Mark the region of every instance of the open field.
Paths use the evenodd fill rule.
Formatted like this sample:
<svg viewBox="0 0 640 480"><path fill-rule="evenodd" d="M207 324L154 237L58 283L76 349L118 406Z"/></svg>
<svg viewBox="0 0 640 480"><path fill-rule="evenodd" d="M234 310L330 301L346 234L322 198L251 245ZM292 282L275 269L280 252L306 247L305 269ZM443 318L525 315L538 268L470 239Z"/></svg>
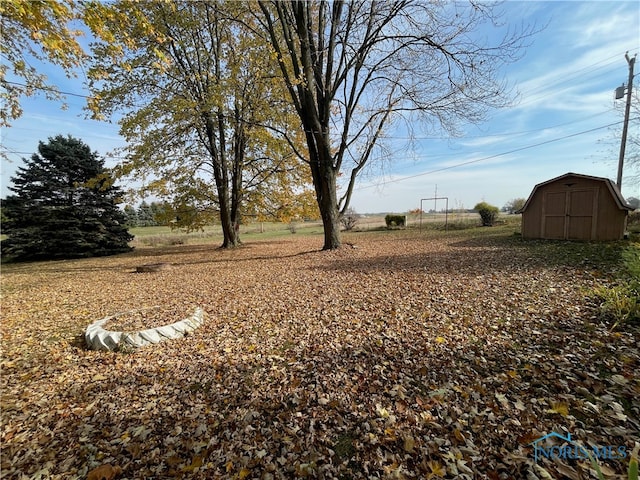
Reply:
<svg viewBox="0 0 640 480"><path fill-rule="evenodd" d="M2 422L0 479L84 479L90 470L107 463L124 470L116 478L282 479L295 478L365 478L478 479L595 478L586 459L535 459L531 442L550 433L571 434L581 445L622 448L628 455L640 438L640 360L637 329L627 326L613 332L596 318L587 293L596 285L609 283L617 264L621 242L602 245L522 241L510 226L449 232L412 230L345 234L344 240L354 245L332 252L318 251L322 240L318 233L263 237L244 235L245 246L233 251L218 251L210 241L142 248L118 257L6 265L2 266L2 353L1 368ZM191 336L128 353L88 351L81 336L89 323L113 313L157 305L187 314L199 305L208 313L206 323ZM607 478L620 478L628 463L628 457L599 461ZM173 267L153 273L133 274L137 265L167 262Z"/></svg>
<svg viewBox="0 0 640 480"><path fill-rule="evenodd" d="M173 230L167 226L155 226L151 227L130 227L130 233L134 235L133 246L137 248L150 246L154 247L170 245L216 243L222 243L222 231L220 226L207 227L203 230L188 233L182 230ZM241 225L240 230L241 240L250 242L258 240L272 239L293 234L308 235L322 235L323 231L321 221L306 221L302 222L293 222L289 224L280 222L254 222ZM474 213L450 213L446 218L444 214L428 214L424 213L421 223L419 215L407 215L407 229L442 230L448 229L455 230L472 228L480 224L480 217ZM361 216L353 232L359 232L386 229L384 214L367 214ZM519 231L521 219L520 215L501 215L498 222L512 226L514 230Z"/></svg>

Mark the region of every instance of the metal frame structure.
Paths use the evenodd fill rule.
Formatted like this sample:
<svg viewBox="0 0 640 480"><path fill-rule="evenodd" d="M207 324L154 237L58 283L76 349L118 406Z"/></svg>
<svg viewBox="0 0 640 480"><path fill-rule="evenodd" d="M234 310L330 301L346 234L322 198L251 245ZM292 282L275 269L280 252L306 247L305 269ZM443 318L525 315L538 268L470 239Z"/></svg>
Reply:
<svg viewBox="0 0 640 480"><path fill-rule="evenodd" d="M425 198L420 200L420 231L422 231L423 208L423 202L425 201L436 200L434 201L441 200L446 200L445 213L445 231L448 231L448 197L433 197L429 198Z"/></svg>

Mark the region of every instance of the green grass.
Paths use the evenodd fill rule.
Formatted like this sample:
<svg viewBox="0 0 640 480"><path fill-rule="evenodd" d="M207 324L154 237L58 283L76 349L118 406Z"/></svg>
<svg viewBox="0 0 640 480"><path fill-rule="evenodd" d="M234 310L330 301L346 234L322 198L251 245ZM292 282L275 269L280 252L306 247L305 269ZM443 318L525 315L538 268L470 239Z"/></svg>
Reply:
<svg viewBox="0 0 640 480"><path fill-rule="evenodd" d="M131 245L135 247L154 247L172 245L221 243L223 239L222 231L220 226L210 226L198 231L189 232L182 230L173 230L167 226L154 226L150 227L133 227L128 230L134 237ZM275 222L258 222L240 226L240 237L242 241L276 238L293 235L317 235L323 233L322 224L318 222L304 222L296 223L293 234L290 224Z"/></svg>
<svg viewBox="0 0 640 480"><path fill-rule="evenodd" d="M172 231L170 227L166 226L151 226L147 227L130 227L129 232L136 237L140 237L154 235L163 235L175 233L175 231Z"/></svg>
<svg viewBox="0 0 640 480"><path fill-rule="evenodd" d="M410 221L406 228L388 229L384 223L384 216L369 215L350 232L342 232L343 242L357 242L360 235L382 234L392 236L416 235L441 237L445 238L462 235L469 238L484 237L511 236L520 232L520 215L502 215L494 227L481 227L478 215L461 215L451 214L449 220L449 229L445 232L443 215L441 221L424 221L421 229L419 221ZM210 226L201 231L187 232L164 226L134 227L129 230L135 237L131 245L135 247L156 247L189 244L210 244L221 243L223 238L220 226ZM245 242L285 238L292 235L303 236L318 236L324 234L321 222L295 222L293 225L279 222L256 222L240 226L240 239Z"/></svg>
<svg viewBox="0 0 640 480"><path fill-rule="evenodd" d="M533 255L544 255L549 263L589 269L598 269L610 274L616 274L621 267L623 250L628 247L639 246L634 240L624 240L609 242L593 242L546 240L522 240L522 246L529 248Z"/></svg>
<svg viewBox="0 0 640 480"><path fill-rule="evenodd" d="M216 238L221 236L217 230L210 228L203 231L187 232L176 230L171 231L170 227L162 226L152 226L150 227L136 227L130 228L129 232L135 237L130 244L135 247L153 247L171 245L177 245L193 243L209 243L215 241Z"/></svg>
<svg viewBox="0 0 640 480"><path fill-rule="evenodd" d="M631 324L640 325L640 244L631 243L621 249L618 268L615 272L615 285L598 286L591 291L592 300L597 304L600 317L611 324L611 329L615 329L623 324Z"/></svg>

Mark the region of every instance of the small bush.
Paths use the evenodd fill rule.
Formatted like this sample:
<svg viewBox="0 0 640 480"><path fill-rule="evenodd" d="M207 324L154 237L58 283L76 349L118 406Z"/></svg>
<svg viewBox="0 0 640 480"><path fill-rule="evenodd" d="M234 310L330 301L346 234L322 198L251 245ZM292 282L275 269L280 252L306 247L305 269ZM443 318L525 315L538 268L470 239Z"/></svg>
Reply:
<svg viewBox="0 0 640 480"><path fill-rule="evenodd" d="M389 214L385 216L385 221L387 228L398 227L404 227L405 225L405 221L406 217L403 215L393 215Z"/></svg>
<svg viewBox="0 0 640 480"><path fill-rule="evenodd" d="M597 287L594 291L595 300L599 303L598 311L602 319L608 322L612 323L611 329L615 329L622 324L629 323L640 323L640 304L638 301L638 291L627 285L620 285L612 287Z"/></svg>
<svg viewBox="0 0 640 480"><path fill-rule="evenodd" d="M627 227L629 231L634 232L640 232L640 211L637 211L630 213L627 220Z"/></svg>
<svg viewBox="0 0 640 480"><path fill-rule="evenodd" d="M481 216L483 226L493 226L495 223L498 216L499 211L498 207L496 207L485 202L479 202L474 208Z"/></svg>
<svg viewBox="0 0 640 480"><path fill-rule="evenodd" d="M623 324L640 324L640 249L634 246L624 248L621 254L622 267L618 285L611 287L598 287L594 289L593 294L595 300L598 304L598 312L603 319L612 323L612 330Z"/></svg>
<svg viewBox="0 0 640 480"><path fill-rule="evenodd" d="M348 208L345 212L340 218L340 222L346 231L351 231L356 225L360 217L360 215L352 208Z"/></svg>

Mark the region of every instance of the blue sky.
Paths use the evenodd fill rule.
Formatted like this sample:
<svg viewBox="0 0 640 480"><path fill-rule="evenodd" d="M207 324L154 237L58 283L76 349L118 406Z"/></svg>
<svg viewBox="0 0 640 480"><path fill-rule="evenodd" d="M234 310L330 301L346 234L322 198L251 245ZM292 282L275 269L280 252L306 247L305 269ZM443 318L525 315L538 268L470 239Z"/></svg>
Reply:
<svg viewBox="0 0 640 480"><path fill-rule="evenodd" d="M603 1L506 2L507 20L514 25L537 22L548 27L535 37L524 58L504 71L505 79L520 93L513 107L492 112L489 121L477 126L468 126L461 138L417 137L411 146L402 138L391 139L387 149L394 154L383 164L374 163L356 185L351 206L361 213L384 212L403 212L420 206L420 199L436 195L449 197L449 207L472 208L478 201L486 201L500 207L512 198L527 197L536 184L568 172L616 178L619 143L610 143L615 131L622 131L622 100L614 101L614 89L627 81L628 72L625 52L632 56L640 50L640 4L636 2ZM108 157L109 152L124 144L116 124L86 120L83 110L84 98L67 95L68 110L62 111L59 103L48 101L41 97L22 100L24 115L9 128L2 128L0 142L10 161L2 159L1 196L7 195L9 180L23 159L37 150L37 142L59 134L70 134L81 139L94 150L107 157L106 166L114 166L118 159ZM66 92L87 94L82 73L75 79L67 79L60 70L44 66L50 81ZM625 182L622 189L624 197L640 197L640 185ZM640 85L640 65L636 64L635 89Z"/></svg>

